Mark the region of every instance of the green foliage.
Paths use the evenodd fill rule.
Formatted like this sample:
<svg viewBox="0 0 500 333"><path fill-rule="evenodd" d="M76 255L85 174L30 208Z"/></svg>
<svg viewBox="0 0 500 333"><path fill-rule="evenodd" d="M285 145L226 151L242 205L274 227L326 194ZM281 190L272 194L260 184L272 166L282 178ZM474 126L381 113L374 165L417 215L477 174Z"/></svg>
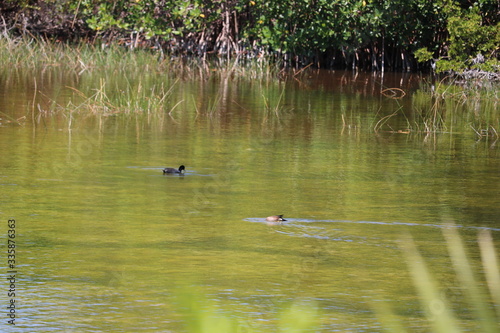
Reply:
<svg viewBox="0 0 500 333"><path fill-rule="evenodd" d="M296 301L287 309L281 312L280 321L281 332L297 333L306 332L317 332L319 328L319 312L317 307L308 303L304 302L300 302Z"/></svg>
<svg viewBox="0 0 500 333"><path fill-rule="evenodd" d="M420 48L422 49L418 49L414 54L417 61L421 62L425 62L430 60L433 59L433 54L426 48Z"/></svg>
<svg viewBox="0 0 500 333"><path fill-rule="evenodd" d="M498 21L498 16L489 11L483 12L481 8L490 10L489 1L478 1L471 8L463 9L454 4L448 6L448 14L447 29L449 33L449 43L448 52L449 60L440 60L437 64L437 72L451 71L455 71L459 72L471 67L472 62L471 60L480 54L485 57L485 64L482 68L494 69L500 49L500 24Z"/></svg>
<svg viewBox="0 0 500 333"><path fill-rule="evenodd" d="M70 8L76 12L86 21L90 28L100 33L104 33L108 30L113 30L124 31L143 34L147 39L158 36L167 38L173 35L180 35L194 31L198 31L203 28L205 15L203 13L203 5L202 1L165 0L160 1L154 0L136 0L132 1L124 0L120 0L111 2L103 0L84 0L76 2L70 2Z"/></svg>
<svg viewBox="0 0 500 333"><path fill-rule="evenodd" d="M487 61L484 63L477 64L472 66L472 69L476 69L481 71L490 72L500 72L500 61L496 59L492 59L492 60Z"/></svg>
<svg viewBox="0 0 500 333"><path fill-rule="evenodd" d="M383 52L389 66L398 67L396 63L389 64L403 54L413 54L418 61L424 62L432 58L448 58L453 63L440 65L440 68L466 68L471 58L480 53L488 60L498 59L500 40L500 14L495 0L478 0L467 2L455 0L314 0L255 1L250 0L211 1L207 0L55 0L47 1L35 0L7 1L0 6L15 6L14 12L40 7L47 13L55 13L50 18L64 18L71 22L51 22L52 26L60 24L62 30L74 26L75 22L80 22L97 36L112 40L126 41L135 47L138 41L154 40L156 47L159 41L168 51L204 55L209 52L240 55L242 51L250 51L254 54L281 54L312 59L322 57L336 58L339 52L346 62L356 54L357 59L363 53L377 61L381 61ZM13 23L16 16L12 15Z"/></svg>
<svg viewBox="0 0 500 333"><path fill-rule="evenodd" d="M437 73L450 72L461 72L464 70L465 66L463 61L452 59L454 60L447 60L443 59L436 62L436 71Z"/></svg>
<svg viewBox="0 0 500 333"><path fill-rule="evenodd" d="M459 16L453 16L448 19L448 30L450 34L450 40L449 57L459 60L465 60L469 57L474 56L479 52L487 54L495 50L498 46L500 42L500 24L492 26L483 26L478 7L473 7L471 10L463 13Z"/></svg>
<svg viewBox="0 0 500 333"><path fill-rule="evenodd" d="M0 9L5 10L10 10L14 9L23 10L29 8L36 8L36 6L35 6L37 2L36 0L4 0L2 5L1 3L0 5Z"/></svg>

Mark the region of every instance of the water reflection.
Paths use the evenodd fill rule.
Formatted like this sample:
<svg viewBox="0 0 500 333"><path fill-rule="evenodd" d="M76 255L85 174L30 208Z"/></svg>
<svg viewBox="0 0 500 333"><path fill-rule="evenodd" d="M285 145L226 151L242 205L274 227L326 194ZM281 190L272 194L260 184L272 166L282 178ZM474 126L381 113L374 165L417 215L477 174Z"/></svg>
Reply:
<svg viewBox="0 0 500 333"><path fill-rule="evenodd" d="M0 81L0 108L14 120L0 126L1 215L19 218L24 247L20 257L23 279L23 321L26 331L55 329L109 331L182 331L178 306L172 296L184 280L201 285L212 300L227 305L248 323L261 321L269 331L276 331L277 307L297 298L318 303L323 310L322 320L326 331L343 331L362 326L368 331L378 330L379 324L369 307L367 299L390 299L405 305L400 317L422 330L427 328L398 246L403 234L410 233L433 261L433 267L443 281L454 281L441 231L446 225L441 221L452 221L470 244L480 229L489 229L498 243L499 149L461 130L433 133L398 132L416 119L415 105L426 111L433 101L417 94L419 87L415 76L378 75L317 71L290 80L265 82L211 77L206 80L180 80L172 86L171 105L151 113L139 106L130 113L101 113L86 109L70 87L92 95L100 85L131 89L141 83L144 90L174 81L150 74L141 77L53 75L35 90L31 75L10 76ZM448 128L466 128L472 116L456 104L448 110ZM184 176L163 176L162 168L182 162L188 167ZM380 92L387 87L403 88L408 94L401 100L389 99ZM258 212L286 212L286 221L271 225ZM373 130L378 120L397 111L378 133ZM67 110L60 108L70 100L78 107ZM494 113L486 104L477 114ZM476 249L472 249L474 263L479 261Z"/></svg>
<svg viewBox="0 0 500 333"><path fill-rule="evenodd" d="M400 227L401 234L406 233L422 233L417 229L436 229L451 228L462 229L471 232L476 232L482 230L487 230L495 232L500 232L500 228L482 227L453 224L447 223L433 224L402 222L353 221L343 220L323 220L309 219L287 218L287 221L277 222L270 222L263 218L245 218L244 221L255 223L261 223L269 226L276 227L275 232L281 234L292 237L309 238L313 238L321 240L362 243L377 246L382 246L397 249L397 241L389 238L389 242L380 242L380 236L385 234L379 230L375 232L372 228L368 228L365 232L360 232L359 225L375 226ZM430 231L423 231L424 233Z"/></svg>
<svg viewBox="0 0 500 333"><path fill-rule="evenodd" d="M438 228L453 228L464 229L481 230L500 231L500 228L482 227L474 226L458 225L454 223L450 224L442 223L444 224L432 224L404 222L388 222L366 221L331 220L302 219L295 218L287 218L286 221L277 222L271 225L291 225L296 226L301 225L304 223L338 223L359 224L376 225L399 226L423 227ZM246 218L245 221L257 223L265 223L270 222L263 218Z"/></svg>

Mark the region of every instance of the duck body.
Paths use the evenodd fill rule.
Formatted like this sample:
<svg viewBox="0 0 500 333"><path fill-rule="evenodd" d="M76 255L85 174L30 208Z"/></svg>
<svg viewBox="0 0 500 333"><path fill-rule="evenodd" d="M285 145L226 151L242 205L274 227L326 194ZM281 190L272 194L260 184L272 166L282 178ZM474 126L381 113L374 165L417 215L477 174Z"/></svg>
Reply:
<svg viewBox="0 0 500 333"><path fill-rule="evenodd" d="M285 221L287 220L283 218L283 215L276 215L272 216L268 216L266 219L266 221L273 222L278 222Z"/></svg>
<svg viewBox="0 0 500 333"><path fill-rule="evenodd" d="M163 174L181 174L185 170L185 166L183 165L182 165L178 168L180 169L170 168L164 168L163 170Z"/></svg>

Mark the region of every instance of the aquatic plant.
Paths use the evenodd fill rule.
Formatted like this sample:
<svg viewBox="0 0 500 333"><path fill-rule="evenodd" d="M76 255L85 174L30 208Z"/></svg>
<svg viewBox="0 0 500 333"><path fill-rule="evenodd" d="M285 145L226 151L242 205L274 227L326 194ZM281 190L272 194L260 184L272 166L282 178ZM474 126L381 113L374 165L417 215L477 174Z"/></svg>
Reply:
<svg viewBox="0 0 500 333"><path fill-rule="evenodd" d="M408 106L402 99L404 95L400 93L392 93L399 90L394 88L384 90L383 95L394 100L397 106L396 110L379 118L373 127L375 134L384 131L393 133L416 134L432 134L448 132L452 133L472 130L477 134L479 139L485 138L496 141L499 137L500 119L497 106L499 102L498 84L491 82L485 85L467 84L460 84L455 77L446 76L440 80L431 82L423 80L420 88L410 95L411 102ZM390 123L391 118L403 117L405 121L405 128L393 128Z"/></svg>
<svg viewBox="0 0 500 333"><path fill-rule="evenodd" d="M266 112L269 113L273 113L278 119L280 114L284 109L284 102L283 100L285 92L285 86L283 86L280 93L278 98L273 98L272 100L276 100L276 102L271 105L272 103L271 104L271 99L267 97L266 96L264 89L262 89L262 97L265 107Z"/></svg>
<svg viewBox="0 0 500 333"><path fill-rule="evenodd" d="M83 42L72 44L53 42L43 39L35 39L30 36L14 37L5 34L0 36L0 68L17 68L43 70L54 68L61 68L79 75L103 70L127 74L136 73L162 73L172 77L205 79L213 75L224 77L236 77L250 79L274 79L280 71L280 64L261 58L255 59L251 58L239 57L228 59L213 57L200 58L194 57L167 56L153 52L147 49L136 49L130 50L117 44L92 44Z"/></svg>
<svg viewBox="0 0 500 333"><path fill-rule="evenodd" d="M64 110L69 110L73 113L82 112L107 116L121 113L126 114L137 114L148 115L171 114L184 100L173 102L169 98L176 83L175 81L167 87L164 83L155 84L145 87L141 80L133 83L129 81L119 84L116 82L108 82L101 78L98 87L93 89L87 87L86 92L71 88L75 93L77 98L73 99L66 105L61 107Z"/></svg>

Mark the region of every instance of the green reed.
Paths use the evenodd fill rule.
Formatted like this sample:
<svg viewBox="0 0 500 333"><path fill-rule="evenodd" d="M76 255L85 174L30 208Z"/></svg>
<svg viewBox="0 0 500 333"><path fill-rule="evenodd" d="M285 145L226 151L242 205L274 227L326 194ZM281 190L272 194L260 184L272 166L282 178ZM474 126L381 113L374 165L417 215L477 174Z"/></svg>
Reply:
<svg viewBox="0 0 500 333"><path fill-rule="evenodd" d="M122 72L152 72L185 77L194 77L203 79L211 75L228 75L251 79L274 78L278 72L279 64L274 64L271 59L246 59L239 57L230 60L215 58L211 59L192 57L181 55L167 55L155 49L130 49L124 45L82 42L74 44L69 44L28 37L11 37L5 33L0 35L0 67L11 68L45 69L53 67L61 67L79 74L86 72L98 71L102 70Z"/></svg>
<svg viewBox="0 0 500 333"><path fill-rule="evenodd" d="M78 90L75 88L71 88L74 92L75 96L66 105L60 106L60 110L70 110L74 113L87 113L108 116L119 114L129 114L153 115L158 116L172 113L183 101L173 101L171 97L173 88L175 87L177 81L167 82L161 82L157 84L150 84L142 80L130 81L125 78L120 82L112 80L107 80L101 77L98 83L85 85L85 90Z"/></svg>
<svg viewBox="0 0 500 333"><path fill-rule="evenodd" d="M500 122L500 115L498 111L498 105L500 101L500 97L498 87L498 83L486 82L481 83L477 82L473 82L458 85L453 81L442 80L434 85L427 85L423 86L422 90L414 94L415 102L415 110L421 117L425 121L430 124L429 128L436 128L452 132L456 131L460 132L473 130L478 135L478 139L484 138L497 140L499 137L498 133ZM456 126L462 123L462 128Z"/></svg>
<svg viewBox="0 0 500 333"><path fill-rule="evenodd" d="M13 69L31 70L35 73L63 72L75 82L65 83L73 96L70 101L51 107L49 112L45 112L42 106L34 101L43 94L36 91L33 101L32 111L41 110L39 116L48 116L56 111L69 113L71 121L79 114L108 115L123 114L139 114L163 116L171 113L185 101L181 99L175 101L172 97L172 90L178 80L205 80L214 75L224 80L245 79L271 79L277 71L269 62L237 58L229 60L211 59L202 59L193 57L169 56L155 50L141 49L130 50L126 46L91 43L68 44L24 37L12 38L4 34L0 36L0 70L9 72ZM215 116L220 100L215 100L209 111L209 116ZM49 103L54 106L55 101Z"/></svg>
<svg viewBox="0 0 500 333"><path fill-rule="evenodd" d="M475 132L479 139L495 140L499 139L500 127L500 115L498 111L499 97L498 83L489 83L484 86L476 85L458 85L447 80L443 80L433 83L424 82L421 88L410 95L410 104L404 102L403 97L394 97L395 101L399 107L394 112L379 119L373 127L374 132L385 131L408 134L413 133L433 134L447 132L452 133ZM392 128L389 121L398 117L404 117L405 128Z"/></svg>
<svg viewBox="0 0 500 333"><path fill-rule="evenodd" d="M144 51L131 51L122 46L113 45L81 43L77 44L68 44L24 37L12 38L4 34L0 36L0 54L1 66L9 68L28 68L40 70L55 67L60 67L80 73L87 71L100 70L104 69L108 70L129 71L150 69L152 65L158 65L158 56L152 52Z"/></svg>

